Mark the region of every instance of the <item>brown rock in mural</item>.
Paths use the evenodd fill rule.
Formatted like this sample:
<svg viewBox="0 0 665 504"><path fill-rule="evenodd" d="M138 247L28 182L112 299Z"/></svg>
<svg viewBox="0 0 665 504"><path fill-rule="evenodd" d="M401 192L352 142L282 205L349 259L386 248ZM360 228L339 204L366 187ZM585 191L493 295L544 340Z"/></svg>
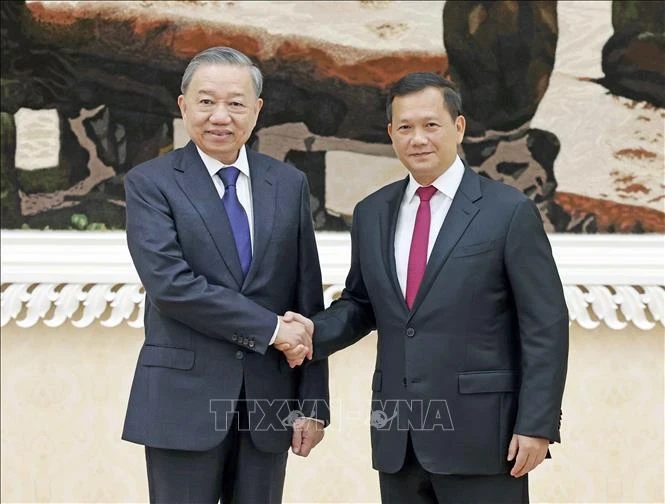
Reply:
<svg viewBox="0 0 665 504"><path fill-rule="evenodd" d="M571 220L555 202L556 181L553 166L560 147L555 135L546 131L530 129L529 125L548 86L554 64L558 33L556 2L546 1L521 2L509 1L446 2L443 13L444 44L448 55L449 76L459 87L462 95L464 114L467 120L467 134L462 146L465 160L480 173L518 188L537 203L549 231L594 231L593 215L571 225Z"/></svg>
<svg viewBox="0 0 665 504"><path fill-rule="evenodd" d="M460 86L467 120L467 133L471 136L483 136L487 130L509 131L519 127L532 118L547 88L554 64L558 32L557 23L556 2L548 1L519 2L513 1L474 1L454 2L444 4L443 17L444 44L448 55L450 77Z"/></svg>
<svg viewBox="0 0 665 504"><path fill-rule="evenodd" d="M612 22L614 33L602 49L602 67L605 77L597 81L614 94L640 101L646 101L658 107L665 107L665 1L656 1L614 0L612 4Z"/></svg>

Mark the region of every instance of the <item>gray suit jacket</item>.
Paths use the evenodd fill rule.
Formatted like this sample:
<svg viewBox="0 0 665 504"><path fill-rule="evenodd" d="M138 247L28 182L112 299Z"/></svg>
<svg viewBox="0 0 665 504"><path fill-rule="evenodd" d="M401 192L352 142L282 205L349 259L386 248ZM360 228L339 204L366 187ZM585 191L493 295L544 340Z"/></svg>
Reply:
<svg viewBox="0 0 665 504"><path fill-rule="evenodd" d="M537 207L516 189L480 176L466 166L463 179L432 250L420 289L411 312L407 307L398 282L395 265L394 238L399 207L408 179L385 186L359 203L354 211L351 266L341 298L315 319L315 358L324 357L353 343L373 329L378 329L378 352L372 385L373 395L371 430L374 468L391 474L402 467L408 430L411 434L413 445L422 466L432 473L465 474L501 474L509 469L506 459L510 437L514 432L559 441L560 410L567 366L568 338L568 314L559 277Z"/></svg>
<svg viewBox="0 0 665 504"><path fill-rule="evenodd" d="M249 403L252 439L258 448L270 452L285 451L290 443L289 413L297 409L306 415L329 421L327 360L291 370L282 354L269 345L279 315L290 309L311 315L323 309L321 275L309 202L309 190L305 175L294 167L248 149L254 213L254 251L250 269L244 281L229 221L216 189L193 143L136 167L125 178L127 209L127 241L132 258L146 292L145 319L145 342L140 353L131 390L122 439L154 447L187 450L207 450L219 444L228 432L227 415L233 411L244 381L246 398L257 402Z"/></svg>

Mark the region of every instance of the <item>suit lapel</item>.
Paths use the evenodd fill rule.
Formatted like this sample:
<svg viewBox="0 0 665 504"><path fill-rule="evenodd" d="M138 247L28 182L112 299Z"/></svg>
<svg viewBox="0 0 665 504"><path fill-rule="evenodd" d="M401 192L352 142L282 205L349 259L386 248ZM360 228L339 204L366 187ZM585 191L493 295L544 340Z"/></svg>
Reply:
<svg viewBox="0 0 665 504"><path fill-rule="evenodd" d="M408 308L400 287L396 271L395 254L395 245L394 247L397 220L402 199L409 180L408 175L401 184L396 184L394 193L390 195L386 201L386 205L381 209L380 220L380 238L382 245L385 271L387 272L388 278L395 294L400 301L400 305L404 310L408 312Z"/></svg>
<svg viewBox="0 0 665 504"><path fill-rule="evenodd" d="M182 161L180 165L175 166L176 174L175 179L203 219L204 223L212 237L218 251L240 289L243 276L239 258L230 224L222 202L211 178L193 143L190 141L184 149Z"/></svg>
<svg viewBox="0 0 665 504"><path fill-rule="evenodd" d="M260 158L254 151L247 149L247 154L250 171L253 211L253 253L250 268L243 284L248 285L256 274L269 242L272 232L276 206L276 186L277 182L272 176L269 163Z"/></svg>
<svg viewBox="0 0 665 504"><path fill-rule="evenodd" d="M410 314L409 319L413 316L430 290L441 269L455 246L479 210L475 203L481 196L479 176L465 165L465 171L460 185L438 235L427 263L424 276L421 285L414 301L413 309Z"/></svg>

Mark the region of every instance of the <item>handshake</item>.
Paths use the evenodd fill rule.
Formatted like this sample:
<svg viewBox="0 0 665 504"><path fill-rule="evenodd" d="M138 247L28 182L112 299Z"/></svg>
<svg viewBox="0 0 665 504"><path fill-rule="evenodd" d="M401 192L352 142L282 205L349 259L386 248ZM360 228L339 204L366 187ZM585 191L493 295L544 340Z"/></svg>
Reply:
<svg viewBox="0 0 665 504"><path fill-rule="evenodd" d="M277 350L283 352L291 368L301 365L305 359L312 359L313 353L313 341L314 325L311 320L297 313L288 311L280 318L279 329L273 345Z"/></svg>

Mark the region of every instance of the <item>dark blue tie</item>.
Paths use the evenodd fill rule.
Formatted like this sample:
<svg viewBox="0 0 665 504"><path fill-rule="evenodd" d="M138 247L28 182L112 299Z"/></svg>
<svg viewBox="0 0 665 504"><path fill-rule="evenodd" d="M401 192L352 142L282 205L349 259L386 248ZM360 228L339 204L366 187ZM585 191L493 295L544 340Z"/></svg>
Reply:
<svg viewBox="0 0 665 504"><path fill-rule="evenodd" d="M246 276L250 266L252 254L250 231L247 215L238 198L236 188L236 183L240 172L235 166L229 166L219 170L218 174L223 182L225 188L225 192L222 201L226 210L232 229L243 273Z"/></svg>

